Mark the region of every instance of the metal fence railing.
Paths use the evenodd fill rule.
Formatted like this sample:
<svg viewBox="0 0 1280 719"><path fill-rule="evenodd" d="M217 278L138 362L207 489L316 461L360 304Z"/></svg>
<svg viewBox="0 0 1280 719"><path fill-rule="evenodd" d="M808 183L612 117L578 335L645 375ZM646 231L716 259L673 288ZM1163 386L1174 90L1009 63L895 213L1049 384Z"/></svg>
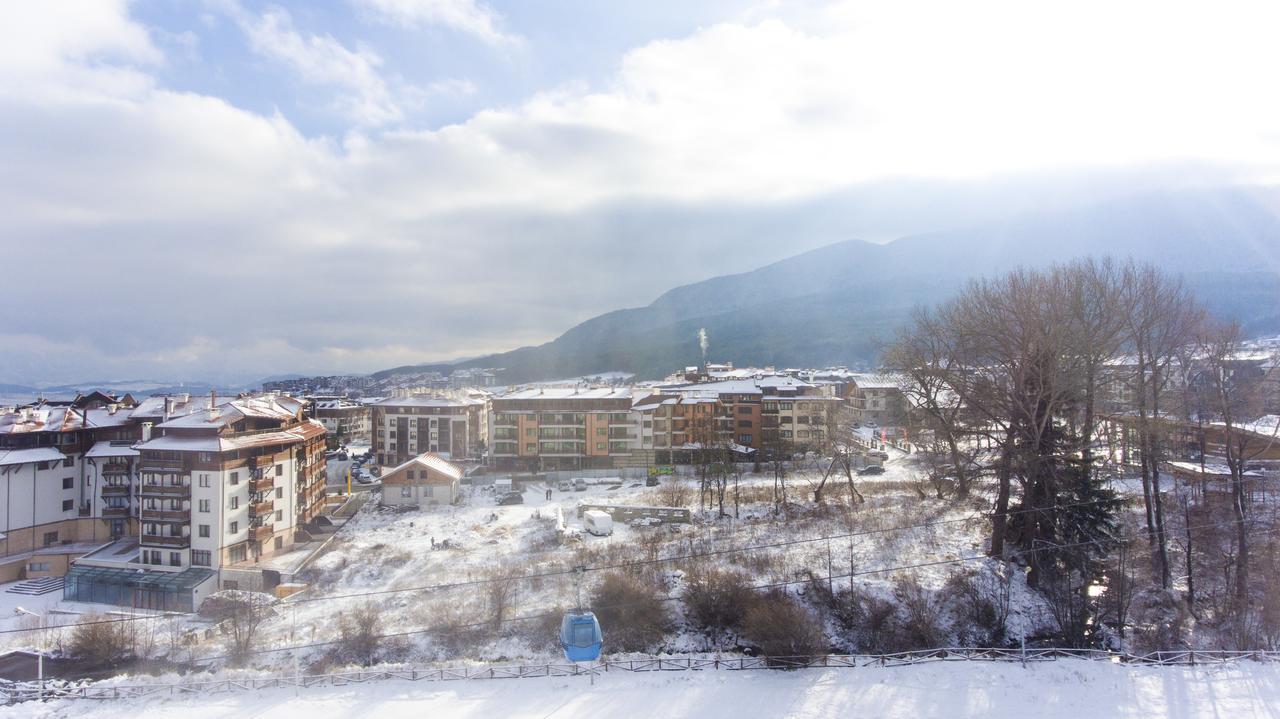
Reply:
<svg viewBox="0 0 1280 719"><path fill-rule="evenodd" d="M588 665L565 663L440 666L357 670L322 674L288 674L174 682L144 682L130 683L48 680L42 686L37 682L0 682L0 700L7 704L43 699L122 699L161 696L176 696L283 688L333 687L384 681L446 681L562 677L615 672L790 670L822 668L890 667L949 661L976 661L1018 663L1046 662L1067 659L1105 661L1131 666L1187 666L1246 661L1270 662L1280 660L1280 651L1207 651L1191 650L1163 651L1137 655L1089 649L1037 649L947 648L874 655L827 655L792 657L712 657L698 656L605 660Z"/></svg>

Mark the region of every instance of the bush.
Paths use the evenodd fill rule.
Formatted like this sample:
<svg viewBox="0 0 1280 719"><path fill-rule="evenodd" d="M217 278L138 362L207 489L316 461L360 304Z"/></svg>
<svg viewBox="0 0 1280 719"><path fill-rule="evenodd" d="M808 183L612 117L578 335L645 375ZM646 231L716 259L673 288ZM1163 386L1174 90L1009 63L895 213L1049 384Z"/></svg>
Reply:
<svg viewBox="0 0 1280 719"><path fill-rule="evenodd" d="M223 590L210 595L201 605L198 612L201 616L218 622L223 633L229 636L231 641L231 652L234 661L242 661L248 657L255 636L261 624L274 615L275 611L272 605L277 601L274 596L265 593L237 590Z"/></svg>
<svg viewBox="0 0 1280 719"><path fill-rule="evenodd" d="M671 627L671 618L665 603L652 586L630 576L618 574L608 574L592 594L592 608L601 624L606 646L612 651L649 651L657 646Z"/></svg>
<svg viewBox="0 0 1280 719"><path fill-rule="evenodd" d="M961 642L992 646L1001 645L1005 639L1010 603L1010 581L1008 575L1001 576L969 570L957 572L951 575L941 591L941 600L951 606L958 624L957 628Z"/></svg>
<svg viewBox="0 0 1280 719"><path fill-rule="evenodd" d="M686 577L686 586L682 598L690 620L696 626L717 633L738 629L742 624L749 609L757 600L759 596L752 587L747 576L741 572L713 569L698 569L690 572Z"/></svg>
<svg viewBox="0 0 1280 719"><path fill-rule="evenodd" d="M112 622L102 615L86 615L80 624L74 629L68 649L71 656L93 667L103 667L111 665L128 655L131 649L128 635L123 622Z"/></svg>
<svg viewBox="0 0 1280 719"><path fill-rule="evenodd" d="M788 595L782 592L772 592L758 598L746 612L743 623L743 635L769 657L792 657L811 656L826 653L827 643L823 629L817 618Z"/></svg>
<svg viewBox="0 0 1280 719"><path fill-rule="evenodd" d="M942 604L927 590L922 586L913 574L897 579L894 586L894 594L903 613L902 622L899 628L898 650L930 649L940 647L945 643L946 635L940 622Z"/></svg>
<svg viewBox="0 0 1280 719"><path fill-rule="evenodd" d="M899 624L896 607L894 603L856 587L837 590L830 600L829 609L832 618L845 636L846 641L860 652L869 653L883 653L891 650L898 638Z"/></svg>
<svg viewBox="0 0 1280 719"><path fill-rule="evenodd" d="M339 624L339 638L334 652L341 661L358 663L367 666L375 663L379 648L381 621L381 612L375 603L368 602L354 610L342 615Z"/></svg>

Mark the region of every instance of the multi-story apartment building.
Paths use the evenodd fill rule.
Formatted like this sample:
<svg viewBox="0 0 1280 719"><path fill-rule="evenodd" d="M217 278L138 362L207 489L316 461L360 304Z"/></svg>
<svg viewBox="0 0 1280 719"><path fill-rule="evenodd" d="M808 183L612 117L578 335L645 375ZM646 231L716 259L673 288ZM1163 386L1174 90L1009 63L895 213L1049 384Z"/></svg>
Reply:
<svg viewBox="0 0 1280 719"><path fill-rule="evenodd" d="M138 445L141 482L139 488L140 564L177 570L189 567L218 568L242 563L292 548L295 530L322 512L324 497L324 428L318 421L305 419L300 401L284 397L265 397L234 400L157 425L160 435Z"/></svg>
<svg viewBox="0 0 1280 719"><path fill-rule="evenodd" d="M344 397L322 396L307 397L309 404L308 414L323 424L328 434L329 441L335 443L365 442L370 440L371 411L368 405Z"/></svg>
<svg viewBox="0 0 1280 719"><path fill-rule="evenodd" d="M134 477L134 464L128 453L138 426L130 421L130 409L101 394L68 402L42 402L0 414L0 522L0 581L63 574L72 558L132 529L128 496L121 499L115 485L128 485Z"/></svg>
<svg viewBox="0 0 1280 719"><path fill-rule="evenodd" d="M372 451L377 463L384 466L396 466L423 453L431 452L454 460L480 456L485 445L488 419L484 400L466 395L424 395L388 398L370 405L370 416Z"/></svg>
<svg viewBox="0 0 1280 719"><path fill-rule="evenodd" d="M883 426L896 426L906 423L908 415L908 403L901 389L901 379L891 375L859 373L852 378L855 386L851 399L854 419L863 424L873 423Z"/></svg>
<svg viewBox="0 0 1280 719"><path fill-rule="evenodd" d="M490 459L495 468L531 471L608 468L623 466L644 466L646 462L642 446L641 414L632 411L633 391L627 388L569 388L537 387L520 390L493 398L490 403L489 438Z"/></svg>
<svg viewBox="0 0 1280 719"><path fill-rule="evenodd" d="M715 398L723 409L709 410L716 419L715 425L720 439L746 449L788 451L821 446L827 442L836 412L843 403L832 385L816 385L791 376L774 374L748 378L705 382L664 387L662 395L678 395L688 398ZM655 449L660 449L655 434ZM674 412L679 405L670 408Z"/></svg>

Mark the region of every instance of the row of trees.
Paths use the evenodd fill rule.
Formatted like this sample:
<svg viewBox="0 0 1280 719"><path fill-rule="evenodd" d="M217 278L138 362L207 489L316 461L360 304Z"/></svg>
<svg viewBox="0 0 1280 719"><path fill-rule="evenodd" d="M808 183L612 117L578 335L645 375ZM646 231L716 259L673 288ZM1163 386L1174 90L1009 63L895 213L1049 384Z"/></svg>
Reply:
<svg viewBox="0 0 1280 719"><path fill-rule="evenodd" d="M1168 533L1160 472L1170 425L1191 419L1224 423L1229 439L1228 459L1237 500L1237 589L1240 603L1247 602L1249 560L1243 475L1249 452L1233 429L1259 414L1260 388L1236 372L1235 358L1245 341L1239 326L1212 320L1181 281L1146 264L1083 260L1041 271L1022 270L970 283L955 299L935 309L919 310L886 355L888 369L903 376L903 390L927 432L923 450L941 474L953 478L956 494L966 496L979 479L994 479L995 499L989 546L990 555L1026 561L1030 584L1073 599L1071 617L1083 633L1088 624L1086 588L1098 578L1104 556L1116 540L1117 499L1099 480L1102 421L1122 415L1136 436L1138 472L1142 479L1145 519L1154 575L1165 590L1171 585Z"/></svg>

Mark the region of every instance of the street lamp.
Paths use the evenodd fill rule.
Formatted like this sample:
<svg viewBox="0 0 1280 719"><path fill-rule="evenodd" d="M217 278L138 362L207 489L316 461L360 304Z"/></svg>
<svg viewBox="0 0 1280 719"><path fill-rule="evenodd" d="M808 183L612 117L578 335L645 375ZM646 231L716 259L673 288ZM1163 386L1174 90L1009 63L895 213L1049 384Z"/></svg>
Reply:
<svg viewBox="0 0 1280 719"><path fill-rule="evenodd" d="M40 640L43 644L46 623L45 616L25 609L18 605L14 610L15 615L27 615L35 617L40 621L39 627L40 631ZM43 702L44 686L43 661L44 648L40 646L37 651L38 663L38 677L39 687L38 700Z"/></svg>

